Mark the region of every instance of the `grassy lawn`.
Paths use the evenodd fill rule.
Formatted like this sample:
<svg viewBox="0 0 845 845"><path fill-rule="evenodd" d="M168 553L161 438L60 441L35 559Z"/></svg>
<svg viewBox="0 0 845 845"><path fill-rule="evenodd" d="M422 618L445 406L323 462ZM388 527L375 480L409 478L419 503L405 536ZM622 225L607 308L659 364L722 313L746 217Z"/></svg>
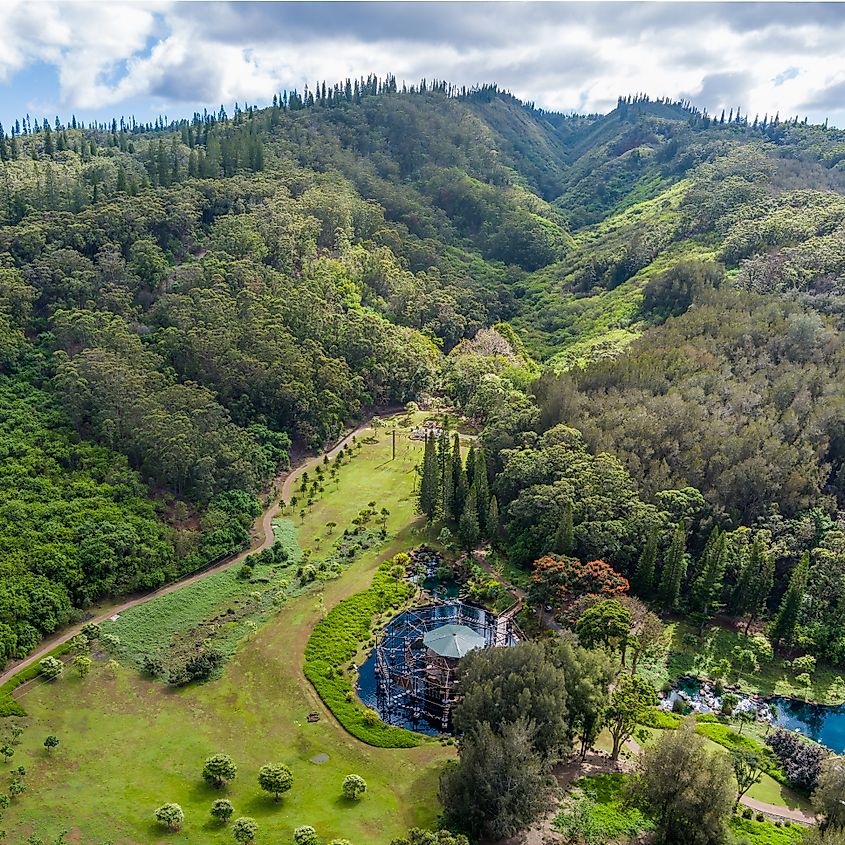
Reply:
<svg viewBox="0 0 845 845"><path fill-rule="evenodd" d="M760 782L751 787L747 794L752 798L771 804L796 809L811 810L811 805L807 799L787 786L780 783L769 775L763 772ZM643 747L647 747L657 741L663 733L661 729L639 726L636 731L634 738ZM698 732L704 736L709 747L722 753L729 753L729 749L706 735L711 729L724 727L715 723L703 723L698 726ZM612 741L607 731L603 731L595 744L597 749L609 752L612 747ZM738 746L742 748L742 740L747 738L750 751L762 744L762 737L754 736L750 737L740 736L735 738ZM627 751L623 750L623 758L633 758ZM743 733L748 733L747 728Z"/></svg>
<svg viewBox="0 0 845 845"><path fill-rule="evenodd" d="M692 644L684 643L685 635L697 635L697 628L679 620L667 626L670 639L669 650L665 666L653 667L649 675L658 687L664 682L673 680L682 675L715 676L714 668L722 659L733 662L732 653L735 646L746 644L746 638L739 633L716 626L706 628L702 640ZM735 669L725 681L745 692L801 698L825 704L841 704L845 699L845 676L839 671L820 664L813 674L811 686L807 687L795 681L798 672L784 666L784 658L776 655L772 660L761 662L759 671L738 674Z"/></svg>
<svg viewBox="0 0 845 845"><path fill-rule="evenodd" d="M22 842L33 832L45 839L69 828L72 842L130 845L165 842L230 843L230 831L211 822L208 810L215 797L230 797L237 815L254 815L260 826L258 842L291 843L293 827L311 823L323 838L348 837L354 845L384 845L410 825L433 823L437 812L436 790L440 767L452 752L434 742L410 749L374 749L352 738L331 718L302 674L304 646L315 623L340 600L367 587L379 562L419 542L414 525L410 453L390 462L390 434L382 430L376 444L367 444L340 472L339 487L328 491L301 523L295 518L300 547L310 547L331 520L341 529L372 499L391 511L387 526L389 536L382 548L365 550L339 578L315 585L277 610L256 630L246 631L220 679L176 691L124 667L111 674L101 659L84 680L69 672L57 682L22 690L29 725L12 763L27 766L27 791L7 811L3 823L12 842ZM278 805L260 792L256 780L258 768L265 762L284 762L294 771L294 787ZM207 787L199 776L205 756L219 752L231 754L240 769L234 782L221 792ZM162 609L158 625L191 625L203 620L216 605L190 600ZM169 800L181 804L187 817L182 832L167 834L153 823L153 810ZM348 803L339 796L343 776L353 772L363 775L370 789L360 802ZM48 734L58 735L61 744L49 757L41 745ZM312 711L320 712L320 721L310 724L305 718ZM324 763L311 762L317 755L329 755Z"/></svg>

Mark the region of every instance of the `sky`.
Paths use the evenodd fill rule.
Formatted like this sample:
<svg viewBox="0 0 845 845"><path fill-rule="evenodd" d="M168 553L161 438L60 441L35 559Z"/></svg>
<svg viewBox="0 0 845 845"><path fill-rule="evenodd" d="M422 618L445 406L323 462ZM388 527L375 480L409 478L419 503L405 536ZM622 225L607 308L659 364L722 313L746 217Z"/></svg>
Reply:
<svg viewBox="0 0 845 845"><path fill-rule="evenodd" d="M106 120L124 114L146 122L160 115L173 119L236 102L267 105L275 92L375 73L392 73L410 84L424 77L445 79L459 85L492 82L541 107L557 111L602 112L612 110L619 94L637 93L686 98L711 112L740 107L747 114L779 113L845 127L845 5L836 3L403 3L147 2L99 2L3 0L0 10L0 118L7 126L20 116Z"/></svg>

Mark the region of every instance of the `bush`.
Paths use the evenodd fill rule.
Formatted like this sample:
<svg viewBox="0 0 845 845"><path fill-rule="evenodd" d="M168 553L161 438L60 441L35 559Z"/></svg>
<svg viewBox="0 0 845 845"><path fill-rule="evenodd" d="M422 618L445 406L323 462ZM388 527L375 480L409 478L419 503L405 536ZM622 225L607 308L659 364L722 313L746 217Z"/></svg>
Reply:
<svg viewBox="0 0 845 845"><path fill-rule="evenodd" d="M159 824L167 827L169 831L178 831L184 822L184 813L180 805L175 803L167 803L155 810L155 817Z"/></svg>
<svg viewBox="0 0 845 845"><path fill-rule="evenodd" d="M309 825L297 827L294 831L294 842L298 845L319 845L319 839L314 828Z"/></svg>
<svg viewBox="0 0 845 845"><path fill-rule="evenodd" d="M63 672L64 666L63 662L52 656L47 656L39 661L39 669L41 674L48 680L53 680L61 676Z"/></svg>
<svg viewBox="0 0 845 845"><path fill-rule="evenodd" d="M142 667L143 672L153 678L161 677L165 671L165 667L161 658L155 655L148 655L143 658Z"/></svg>
<svg viewBox="0 0 845 845"><path fill-rule="evenodd" d="M343 797L353 800L359 799L367 790L367 785L365 780L360 776L356 774L350 774L345 777L342 784L342 791Z"/></svg>
<svg viewBox="0 0 845 845"><path fill-rule="evenodd" d="M354 696L347 698L353 687L347 675L333 670L346 666L355 656L361 645L369 640L375 617L393 607L398 607L413 594L413 588L404 581L397 581L390 576L390 568L398 563L406 567L408 555L397 555L395 558L382 564L375 573L371 587L339 603L315 627L306 645L304 672L322 699L345 729L359 740L378 747L413 747L426 741L421 735L382 723L375 713L375 719L365 716L366 711Z"/></svg>
<svg viewBox="0 0 845 845"><path fill-rule="evenodd" d="M230 756L223 754L218 754L210 756L206 760L202 772L203 779L210 785L219 788L223 787L227 782L232 780L236 777L237 771L237 767Z"/></svg>
<svg viewBox="0 0 845 845"><path fill-rule="evenodd" d="M258 831L258 824L252 817L240 817L233 822L232 831L232 835L236 842L241 843L252 843Z"/></svg>
<svg viewBox="0 0 845 845"><path fill-rule="evenodd" d="M793 733L783 730L777 730L766 738L766 743L771 747L778 759L789 783L799 789L810 791L815 787L820 771L821 763L825 756L825 752L822 747L812 743Z"/></svg>
<svg viewBox="0 0 845 845"><path fill-rule="evenodd" d="M742 817L745 819L752 819L753 815L752 809L745 807L742 812Z"/></svg>
<svg viewBox="0 0 845 845"><path fill-rule="evenodd" d="M230 800L226 799L217 799L211 804L210 813L213 818L222 823L226 823L233 814L234 808Z"/></svg>
<svg viewBox="0 0 845 845"><path fill-rule="evenodd" d="M651 707L646 710L640 718L639 722L642 726L658 729L675 729L680 726L682 720L678 715L661 710L655 707Z"/></svg>

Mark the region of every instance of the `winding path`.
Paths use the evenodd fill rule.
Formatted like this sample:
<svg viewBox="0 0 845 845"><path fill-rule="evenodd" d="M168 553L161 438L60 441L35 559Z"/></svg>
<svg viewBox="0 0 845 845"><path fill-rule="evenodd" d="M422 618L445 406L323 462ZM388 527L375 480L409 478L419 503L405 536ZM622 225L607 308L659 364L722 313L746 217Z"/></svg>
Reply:
<svg viewBox="0 0 845 845"><path fill-rule="evenodd" d="M267 508L252 524L250 545L246 549L211 566L154 590L110 607L98 615L64 630L43 641L35 652L9 666L0 676L0 685L4 684L22 670L43 658L51 651L77 635L86 624L103 622L115 615L164 595L171 593L243 561L248 556L262 551L270 547L274 541L272 521L280 512L280 500L288 500L296 478L303 472L312 468L326 456L332 458L356 436L371 426L371 419L352 430L328 450L308 458L275 478L270 491L271 500ZM279 494L274 494L280 480L282 484Z"/></svg>
<svg viewBox="0 0 845 845"><path fill-rule="evenodd" d="M739 802L744 806L754 811L776 819L786 820L804 825L811 826L816 824L816 816L799 808L793 808L783 805L774 805L754 799L747 795L743 795ZM625 747L635 756L639 756L643 749L637 741L632 738L625 742Z"/></svg>

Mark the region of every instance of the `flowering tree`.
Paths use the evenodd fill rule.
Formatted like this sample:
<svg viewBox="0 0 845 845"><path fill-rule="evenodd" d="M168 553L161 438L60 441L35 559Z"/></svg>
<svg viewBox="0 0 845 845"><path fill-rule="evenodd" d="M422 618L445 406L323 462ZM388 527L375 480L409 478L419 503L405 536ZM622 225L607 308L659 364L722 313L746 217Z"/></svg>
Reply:
<svg viewBox="0 0 845 845"><path fill-rule="evenodd" d="M558 611L583 596L592 594L602 598L611 598L621 596L628 592L629 582L604 561L596 560L584 563L574 558L557 555L546 555L535 562L529 596L532 602L539 605L550 605Z"/></svg>

